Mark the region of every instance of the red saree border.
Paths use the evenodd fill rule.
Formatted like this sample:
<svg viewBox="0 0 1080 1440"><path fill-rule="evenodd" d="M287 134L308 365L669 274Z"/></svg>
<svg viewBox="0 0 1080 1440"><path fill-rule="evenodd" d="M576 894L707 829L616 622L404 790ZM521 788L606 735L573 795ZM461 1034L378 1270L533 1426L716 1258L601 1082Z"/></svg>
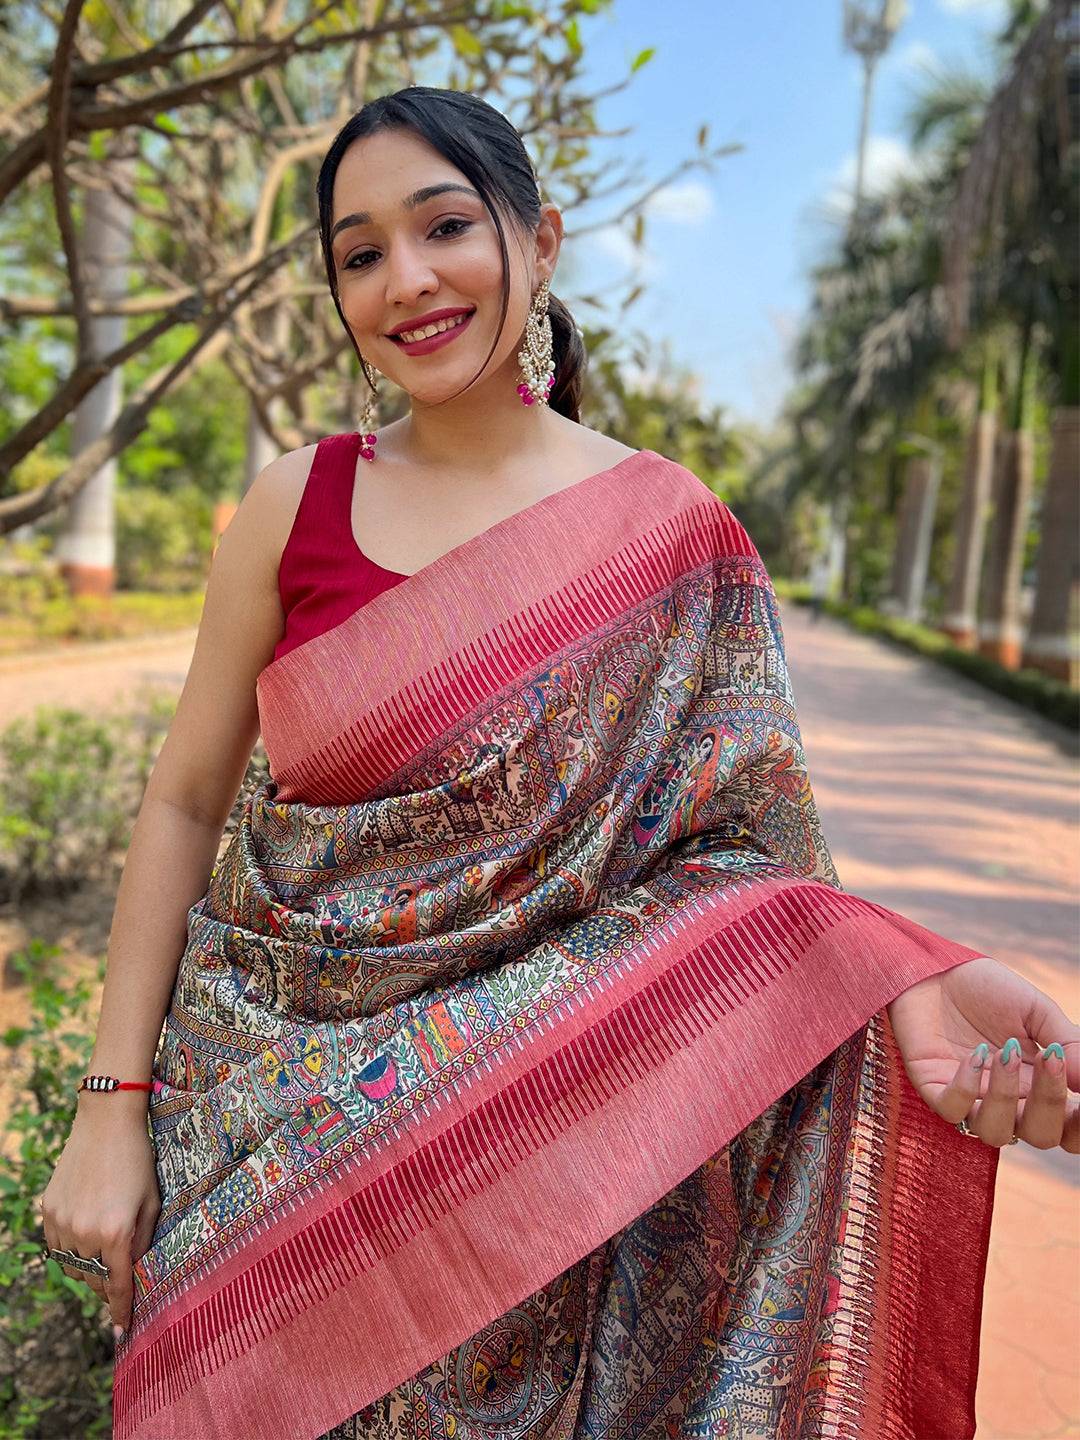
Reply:
<svg viewBox="0 0 1080 1440"><path fill-rule="evenodd" d="M609 616L644 599L717 554L755 554L752 544L732 512L690 469L644 449L609 468L550 495L493 526L375 598L338 625L271 662L256 679L263 739L281 803L357 803L471 710L522 673ZM330 698L308 683L313 669L340 678ZM666 519L655 524L650 498L661 498ZM629 483L641 492L639 504L627 505Z"/></svg>
<svg viewBox="0 0 1080 1440"><path fill-rule="evenodd" d="M627 1224L706 1160L909 985L981 953L820 882L766 877L697 899L654 935L604 993L576 1009L572 993L526 1045L504 1047L500 1062L440 1095L438 1108L397 1133L392 1146L368 1150L323 1191L312 1185L269 1231L253 1235L191 1291L163 1308L141 1329L116 1378L117 1440L285 1440L310 1440L390 1389L494 1319ZM881 1178L854 1160L847 1224L864 1229L862 1273L847 1276L839 1297L847 1338L828 1360L834 1435L924 1440L945 1417L943 1397L974 1388L982 1294L948 1294L952 1266L986 1237L997 1152L962 1137L921 1102L893 1054L885 1106L864 1122L883 1134L896 1117L901 1126L891 1214L882 1214L874 1192ZM253 1414L242 1398L256 1392L268 1365L289 1373L288 1413ZM943 1216L934 1176L970 1176L972 1196L986 1201ZM869 1298L896 1316L877 1354L866 1349L866 1306ZM814 1014L822 992L836 997L823 1023L777 1035L775 1014ZM720 1076L717 1090L702 1095L701 1075Z"/></svg>
<svg viewBox="0 0 1080 1440"><path fill-rule="evenodd" d="M875 1064L888 1064L898 1083L885 1087L881 1112L856 1116L856 1127L867 1135L867 1145L858 1145L849 1187L867 1207L876 1229L877 1257L861 1276L846 1279L853 1302L848 1308L852 1343L866 1347L867 1362L859 1384L847 1376L837 1397L835 1436L840 1440L864 1440L869 1434L888 1440L968 1440L976 1434L975 1393L979 1364L984 1284L1000 1150L962 1136L927 1107L906 1075L885 1011L870 1050ZM886 1295L890 1324L879 1329L872 1349L874 1295ZM893 1151L883 1144L882 1136L895 1126L899 1146ZM968 1186L943 1184L943 1178L966 1175ZM897 1385L896 1376L917 1377L907 1390Z"/></svg>

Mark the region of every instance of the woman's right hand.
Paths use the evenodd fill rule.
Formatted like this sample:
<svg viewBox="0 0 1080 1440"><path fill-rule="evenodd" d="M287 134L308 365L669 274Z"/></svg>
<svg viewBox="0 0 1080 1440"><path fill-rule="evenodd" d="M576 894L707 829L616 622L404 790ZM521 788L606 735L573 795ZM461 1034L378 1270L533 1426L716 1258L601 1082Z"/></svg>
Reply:
<svg viewBox="0 0 1080 1440"><path fill-rule="evenodd" d="M153 1148L144 1111L104 1110L111 1097L95 1096L101 1111L78 1111L67 1141L40 1202L46 1243L51 1248L64 1248L85 1258L99 1256L112 1272L107 1280L64 1265L65 1273L85 1281L109 1306L114 1327L129 1328L133 1297L132 1265L149 1249L161 1205Z"/></svg>

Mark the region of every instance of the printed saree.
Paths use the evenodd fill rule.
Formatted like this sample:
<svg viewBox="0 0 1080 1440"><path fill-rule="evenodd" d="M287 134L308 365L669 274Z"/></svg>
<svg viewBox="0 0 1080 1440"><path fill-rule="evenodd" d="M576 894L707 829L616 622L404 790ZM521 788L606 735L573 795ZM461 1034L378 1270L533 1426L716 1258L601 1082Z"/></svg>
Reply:
<svg viewBox="0 0 1080 1440"><path fill-rule="evenodd" d="M924 1104L904 1072L884 1007L910 985L981 954L842 889L819 825L790 684L776 594L753 542L732 512L686 467L645 449L498 522L263 669L256 688L272 779L246 800L238 829L195 906L155 1064L150 1117L163 1205L151 1247L134 1265L134 1315L116 1356L114 1419L116 1440L419 1440L869 1437L878 1440L956 1440L972 1436L983 1285L998 1151L965 1138Z"/></svg>

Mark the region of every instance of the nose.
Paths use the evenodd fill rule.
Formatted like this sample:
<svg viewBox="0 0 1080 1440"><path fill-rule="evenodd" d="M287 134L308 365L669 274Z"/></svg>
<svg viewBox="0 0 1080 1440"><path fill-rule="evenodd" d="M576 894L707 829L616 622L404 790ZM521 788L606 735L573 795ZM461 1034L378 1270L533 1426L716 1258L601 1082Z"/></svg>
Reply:
<svg viewBox="0 0 1080 1440"><path fill-rule="evenodd" d="M404 314L415 313L418 297L434 293L438 287L437 277L429 264L417 247L406 241L400 241L394 245L386 258L386 304L389 315L398 312Z"/></svg>

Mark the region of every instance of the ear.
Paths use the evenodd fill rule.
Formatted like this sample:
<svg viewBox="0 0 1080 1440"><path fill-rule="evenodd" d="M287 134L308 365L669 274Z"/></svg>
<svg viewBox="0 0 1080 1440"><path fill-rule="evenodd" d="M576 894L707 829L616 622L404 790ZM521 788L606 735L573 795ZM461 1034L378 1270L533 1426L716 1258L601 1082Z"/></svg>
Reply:
<svg viewBox="0 0 1080 1440"><path fill-rule="evenodd" d="M546 277L551 282L555 270L564 232L563 220L559 208L550 202L541 205L541 213L536 235L536 257L537 279Z"/></svg>

